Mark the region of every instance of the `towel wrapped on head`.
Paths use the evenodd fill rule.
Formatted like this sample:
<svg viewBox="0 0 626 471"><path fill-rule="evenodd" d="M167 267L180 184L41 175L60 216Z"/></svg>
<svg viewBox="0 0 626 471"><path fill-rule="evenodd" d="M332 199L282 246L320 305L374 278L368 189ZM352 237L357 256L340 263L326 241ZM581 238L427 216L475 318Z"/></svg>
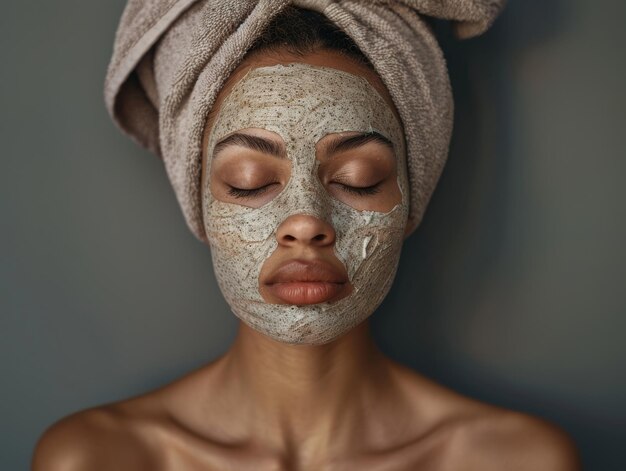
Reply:
<svg viewBox="0 0 626 471"><path fill-rule="evenodd" d="M119 26L105 83L105 98L107 109L120 128L141 144L161 156L189 227L199 239L205 240L200 194L202 141L208 115L222 86L270 22L290 5L320 12L351 38L369 60L388 89L401 118L405 134L410 188L409 226L412 231L418 226L446 161L452 127L453 105L447 70L441 49L422 15L454 21L456 34L461 38L476 36L487 30L504 5L504 0L159 0L129 0Z"/></svg>

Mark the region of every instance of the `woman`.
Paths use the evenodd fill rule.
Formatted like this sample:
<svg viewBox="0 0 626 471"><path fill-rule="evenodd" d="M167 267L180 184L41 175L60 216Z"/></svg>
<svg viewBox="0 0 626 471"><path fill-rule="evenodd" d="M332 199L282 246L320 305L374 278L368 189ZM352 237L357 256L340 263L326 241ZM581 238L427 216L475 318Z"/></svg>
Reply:
<svg viewBox="0 0 626 471"><path fill-rule="evenodd" d="M117 122L136 139L161 154L192 232L209 244L219 285L234 313L242 320L232 348L214 362L158 390L136 398L80 412L55 424L41 439L34 458L34 470L208 470L281 469L332 470L578 470L575 452L568 438L556 428L540 420L463 397L386 358L375 346L368 332L368 318L386 295L394 276L403 239L418 225L445 159L450 129L450 98L443 59L419 13L456 18L475 14L481 2L446 2L417 11L399 3L294 2L325 13L291 7L285 2L176 2L146 29L116 51L108 80L108 105ZM497 12L497 3L484 2L483 16L459 24L460 33L487 27ZM124 44L126 34L146 6L130 2L116 42ZM366 42L382 38L399 50L371 49ZM393 35L416 33L415 42L408 49ZM118 72L131 63L132 74ZM162 36L154 34L153 25L160 25ZM398 21L397 29L381 27ZM359 43L335 25L342 25Z"/></svg>

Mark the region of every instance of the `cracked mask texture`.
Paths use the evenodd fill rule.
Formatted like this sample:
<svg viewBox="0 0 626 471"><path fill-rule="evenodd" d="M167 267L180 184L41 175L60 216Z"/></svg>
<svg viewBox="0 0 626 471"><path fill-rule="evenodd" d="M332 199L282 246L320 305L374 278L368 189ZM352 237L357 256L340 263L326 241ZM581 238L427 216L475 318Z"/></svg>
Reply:
<svg viewBox="0 0 626 471"><path fill-rule="evenodd" d="M207 186L204 192L203 205L204 223L219 286L234 314L251 327L279 341L298 344L324 344L345 333L373 313L390 289L396 272L408 216L409 199L404 140L400 124L387 103L364 78L335 69L298 63L256 68L239 81L223 102L208 139L207 175L215 145L229 134L247 128L260 128L277 133L284 140L291 169L290 180L276 197L258 209L216 200ZM336 233L334 250L337 257L345 266L353 289L351 294L335 302L301 306L266 303L259 292L259 276L263 263L277 249L276 229L287 217L297 214L311 215L331 223ZM349 131L364 132L375 131L388 138L393 144L397 161L398 184L402 195L402 201L388 212L357 210L331 196L319 180L315 144L327 134Z"/></svg>

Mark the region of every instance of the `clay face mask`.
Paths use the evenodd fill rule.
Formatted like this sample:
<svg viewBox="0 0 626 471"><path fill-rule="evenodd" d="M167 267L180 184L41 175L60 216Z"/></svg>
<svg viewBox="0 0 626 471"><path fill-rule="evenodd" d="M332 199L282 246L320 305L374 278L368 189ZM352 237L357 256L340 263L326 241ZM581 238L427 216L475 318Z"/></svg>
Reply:
<svg viewBox="0 0 626 471"><path fill-rule="evenodd" d="M210 172L211 158L215 145L230 134L247 128L261 128L278 134L284 141L291 168L290 179L280 193L262 207L256 208L216 200L208 187L203 190L204 223L219 286L234 313L251 327L279 341L303 344L324 344L340 336L372 314L388 292L396 272L408 213L408 188L403 135L400 124L387 103L365 79L336 69L300 64L255 68L239 81L222 104L208 139L206 172ZM277 248L276 232L279 225L290 216L300 214L315 216L332 224L336 234L334 249L337 258L344 264L353 287L351 294L337 301L303 306L266 303L259 292L259 275L263 264ZM350 131L365 133L375 131L392 141L397 160L398 185L402 195L402 201L388 212L359 211L331 196L318 178L319 162L316 158L316 143L326 135Z"/></svg>

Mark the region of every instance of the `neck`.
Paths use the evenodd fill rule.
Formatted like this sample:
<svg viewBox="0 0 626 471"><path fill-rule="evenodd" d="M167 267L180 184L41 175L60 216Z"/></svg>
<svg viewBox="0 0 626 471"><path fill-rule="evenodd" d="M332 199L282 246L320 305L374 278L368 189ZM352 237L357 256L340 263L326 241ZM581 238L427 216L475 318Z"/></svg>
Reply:
<svg viewBox="0 0 626 471"><path fill-rule="evenodd" d="M299 449L306 442L313 452L328 451L341 435L354 437L355 427L361 427L388 383L389 363L375 345L369 333L369 325L366 321L340 338L325 345L293 345L277 342L241 323L236 340L224 358L224 382L233 403L237 404L251 431L257 427L264 440L272 441L271 446L288 449L296 443Z"/></svg>

